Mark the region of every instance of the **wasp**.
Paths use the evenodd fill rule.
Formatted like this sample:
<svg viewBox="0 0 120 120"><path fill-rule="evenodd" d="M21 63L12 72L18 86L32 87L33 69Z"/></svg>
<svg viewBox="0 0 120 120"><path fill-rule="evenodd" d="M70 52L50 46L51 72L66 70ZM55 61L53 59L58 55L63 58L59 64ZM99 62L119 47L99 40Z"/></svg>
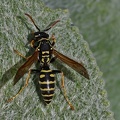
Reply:
<svg viewBox="0 0 120 120"><path fill-rule="evenodd" d="M74 110L74 106L72 104L69 100L67 96L66 90L64 86L64 75L62 71L58 70L51 70L50 68L50 64L56 60L57 58L68 65L69 66L82 75L86 78L89 79L89 76L87 71L83 64L73 60L65 55L62 54L56 50L55 49L54 47L56 40L55 36L53 34L50 38L49 36L50 35L45 32L49 30L56 24L61 21L60 20L56 20L56 21L50 23L45 29L41 31L35 23L33 19L29 14L25 13L26 16L29 17L29 18L34 25L38 31L33 33L34 34L34 38L32 39L30 43L31 47L35 49L35 51L31 56L27 57L26 57L19 52L19 51L14 49L14 52L20 56L26 59L26 61L18 70L14 78L14 85L22 78L25 73L28 73L25 84L24 85L19 91L18 93L8 100L8 102L12 101L15 98L21 93L28 84L30 76L32 72L40 74L39 75L39 83L42 96L46 104L49 104L51 101L54 95L55 87L55 74L60 73L61 75L61 88L63 89L63 93L66 100L71 109ZM36 62L40 63L39 64L39 69L30 69L31 65Z"/></svg>

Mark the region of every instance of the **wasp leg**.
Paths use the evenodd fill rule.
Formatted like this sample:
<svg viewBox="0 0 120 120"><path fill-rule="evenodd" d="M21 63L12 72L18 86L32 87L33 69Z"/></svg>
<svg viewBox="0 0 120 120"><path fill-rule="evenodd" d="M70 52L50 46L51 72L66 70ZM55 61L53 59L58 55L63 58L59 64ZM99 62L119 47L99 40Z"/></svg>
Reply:
<svg viewBox="0 0 120 120"><path fill-rule="evenodd" d="M51 40L53 41L52 44L53 47L56 42L56 39L54 35L53 33L50 39Z"/></svg>
<svg viewBox="0 0 120 120"><path fill-rule="evenodd" d="M13 49L15 53L25 59L28 59L26 57L17 50L15 49Z"/></svg>
<svg viewBox="0 0 120 120"><path fill-rule="evenodd" d="M21 53L17 50L15 49L13 49L16 54L27 60L30 56L28 57L26 57Z"/></svg>
<svg viewBox="0 0 120 120"><path fill-rule="evenodd" d="M53 73L57 74L55 73L61 73L61 88L63 89L63 93L65 98L71 109L72 110L74 110L74 107L69 100L67 96L66 90L64 86L64 76L63 72L62 72L59 70L53 70Z"/></svg>
<svg viewBox="0 0 120 120"><path fill-rule="evenodd" d="M74 110L74 107L69 100L67 96L65 87L64 86L64 75L62 71L61 74L61 86L63 90L64 94L64 96L69 105L72 110Z"/></svg>
<svg viewBox="0 0 120 120"><path fill-rule="evenodd" d="M34 46L35 40L31 40L30 45L32 48L36 48ZM31 33L33 37L35 32L33 30Z"/></svg>
<svg viewBox="0 0 120 120"><path fill-rule="evenodd" d="M36 41L32 40L30 43L30 45L33 49L34 47L34 42Z"/></svg>
<svg viewBox="0 0 120 120"><path fill-rule="evenodd" d="M32 70L29 70L28 75L26 79L25 85L21 88L19 92L11 98L7 100L7 102L11 102L13 100L23 91L25 87L27 87L29 81L30 75Z"/></svg>

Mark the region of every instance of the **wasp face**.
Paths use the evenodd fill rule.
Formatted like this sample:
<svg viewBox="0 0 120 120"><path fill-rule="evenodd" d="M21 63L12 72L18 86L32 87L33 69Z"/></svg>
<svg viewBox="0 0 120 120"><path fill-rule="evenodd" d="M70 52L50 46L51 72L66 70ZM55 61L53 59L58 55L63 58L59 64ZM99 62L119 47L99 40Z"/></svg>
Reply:
<svg viewBox="0 0 120 120"><path fill-rule="evenodd" d="M47 33L43 32L36 32L34 33L35 39L35 41L37 41L43 38L47 38L48 40L49 36Z"/></svg>

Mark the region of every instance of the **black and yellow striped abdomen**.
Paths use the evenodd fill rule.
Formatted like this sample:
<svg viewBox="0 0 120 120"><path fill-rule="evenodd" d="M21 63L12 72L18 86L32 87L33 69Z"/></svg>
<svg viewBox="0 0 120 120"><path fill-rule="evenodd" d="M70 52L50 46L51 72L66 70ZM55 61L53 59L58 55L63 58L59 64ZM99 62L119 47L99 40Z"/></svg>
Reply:
<svg viewBox="0 0 120 120"><path fill-rule="evenodd" d="M49 104L51 101L54 94L55 87L55 83L54 74L53 75L52 70L41 70L40 75L40 80L39 81L41 93L45 102L45 103Z"/></svg>

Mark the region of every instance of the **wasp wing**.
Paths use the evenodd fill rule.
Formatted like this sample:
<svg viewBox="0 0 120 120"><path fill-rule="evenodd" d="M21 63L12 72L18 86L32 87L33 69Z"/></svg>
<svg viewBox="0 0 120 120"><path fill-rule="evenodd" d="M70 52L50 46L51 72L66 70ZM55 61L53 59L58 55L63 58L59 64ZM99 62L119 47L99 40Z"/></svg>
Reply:
<svg viewBox="0 0 120 120"><path fill-rule="evenodd" d="M27 73L32 64L36 61L37 61L38 57L38 51L35 51L33 55L29 57L25 63L19 68L14 78L14 86L24 74Z"/></svg>
<svg viewBox="0 0 120 120"><path fill-rule="evenodd" d="M52 22L43 30L44 32L47 31L53 27L56 23L60 22L60 20L57 20Z"/></svg>
<svg viewBox="0 0 120 120"><path fill-rule="evenodd" d="M53 50L53 54L59 59L63 62L65 63L79 73L85 77L85 78L89 79L89 77L88 73L86 69L82 64L83 63L79 63L64 55L54 49Z"/></svg>

